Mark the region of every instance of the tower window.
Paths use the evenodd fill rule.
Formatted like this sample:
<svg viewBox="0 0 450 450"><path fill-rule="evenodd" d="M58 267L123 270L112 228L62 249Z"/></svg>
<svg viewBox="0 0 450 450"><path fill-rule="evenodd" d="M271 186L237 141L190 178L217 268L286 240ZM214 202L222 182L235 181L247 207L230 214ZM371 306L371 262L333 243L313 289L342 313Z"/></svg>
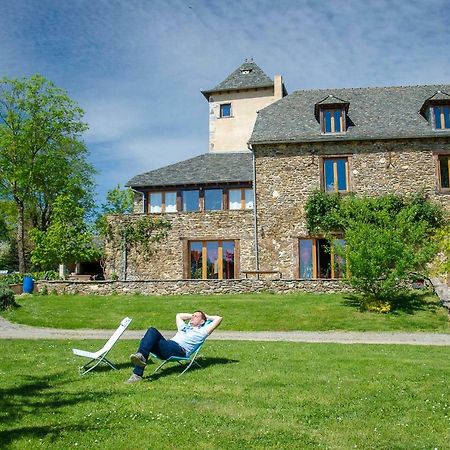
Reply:
<svg viewBox="0 0 450 450"><path fill-rule="evenodd" d="M231 117L231 111L232 113L231 107L231 103L227 103L225 104L221 104L220 107L220 117L223 118L227 117Z"/></svg>

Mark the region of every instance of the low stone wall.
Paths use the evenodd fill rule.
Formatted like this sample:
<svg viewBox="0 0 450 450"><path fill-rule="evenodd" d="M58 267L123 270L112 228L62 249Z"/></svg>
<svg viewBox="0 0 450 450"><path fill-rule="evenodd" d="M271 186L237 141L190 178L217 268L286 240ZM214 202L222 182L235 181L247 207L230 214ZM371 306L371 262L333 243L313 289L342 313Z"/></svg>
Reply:
<svg viewBox="0 0 450 450"><path fill-rule="evenodd" d="M46 288L49 293L56 292L60 294L104 295L119 294L169 295L198 294L233 294L261 292L267 292L280 294L300 292L323 293L351 292L351 288L340 280L290 280L282 279L276 280L258 279L235 279L233 280L156 280L134 281L40 281L36 283L38 292Z"/></svg>

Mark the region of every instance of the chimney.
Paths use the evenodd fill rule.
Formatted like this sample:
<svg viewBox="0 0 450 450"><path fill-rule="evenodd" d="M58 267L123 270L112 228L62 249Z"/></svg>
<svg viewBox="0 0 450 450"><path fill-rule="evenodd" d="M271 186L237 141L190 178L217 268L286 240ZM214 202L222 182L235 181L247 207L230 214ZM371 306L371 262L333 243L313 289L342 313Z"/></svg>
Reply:
<svg viewBox="0 0 450 450"><path fill-rule="evenodd" d="M283 97L283 89L282 76L280 75L275 75L274 78L274 94L275 102Z"/></svg>

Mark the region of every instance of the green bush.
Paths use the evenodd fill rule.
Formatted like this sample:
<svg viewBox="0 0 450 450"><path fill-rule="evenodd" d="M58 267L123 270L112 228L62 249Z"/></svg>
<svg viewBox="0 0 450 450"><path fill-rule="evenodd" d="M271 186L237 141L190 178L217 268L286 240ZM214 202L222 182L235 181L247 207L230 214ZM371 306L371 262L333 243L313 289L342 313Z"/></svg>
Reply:
<svg viewBox="0 0 450 450"><path fill-rule="evenodd" d="M7 286L5 285L1 285L0 283L0 310L4 310L14 305L15 305L15 299L13 291Z"/></svg>
<svg viewBox="0 0 450 450"><path fill-rule="evenodd" d="M309 196L305 206L306 218L306 223L308 231L312 234L342 230L342 222L340 213L342 197L336 193L328 193L320 191L314 191Z"/></svg>
<svg viewBox="0 0 450 450"><path fill-rule="evenodd" d="M343 197L322 192L313 192L307 201L306 210L307 226L310 234L322 234L330 240L334 239L333 232L343 233L346 244L343 249L336 249L336 253L348 263L350 277L349 282L358 292L362 293L367 301L373 301L382 307L375 308L387 312L383 303L405 291L412 272L424 272L438 249L433 237L444 221L443 210L440 206L431 202L422 194L406 197L391 194L380 197L358 197L351 195Z"/></svg>
<svg viewBox="0 0 450 450"><path fill-rule="evenodd" d="M14 284L22 284L25 276L29 276L36 280L58 280L59 276L58 272L54 271L43 271L41 272L35 272L24 274L16 273L14 274L0 275L0 283L9 285Z"/></svg>

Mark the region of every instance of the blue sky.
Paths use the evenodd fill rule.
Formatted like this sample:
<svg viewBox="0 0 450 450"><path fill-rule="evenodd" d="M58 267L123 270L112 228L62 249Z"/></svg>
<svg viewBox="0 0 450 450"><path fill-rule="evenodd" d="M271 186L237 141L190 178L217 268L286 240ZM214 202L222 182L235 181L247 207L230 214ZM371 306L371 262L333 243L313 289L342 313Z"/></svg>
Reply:
<svg viewBox="0 0 450 450"><path fill-rule="evenodd" d="M208 107L199 90L213 87L250 56L270 76L281 73L289 93L301 89L450 83L450 10L448 0L373 0L297 0L226 0L145 0L0 0L0 76L19 77L40 73L67 91L85 111L90 130L85 136L92 163L99 170L97 191L101 202L106 191L118 183L123 184L134 175L206 152L208 147Z"/></svg>

